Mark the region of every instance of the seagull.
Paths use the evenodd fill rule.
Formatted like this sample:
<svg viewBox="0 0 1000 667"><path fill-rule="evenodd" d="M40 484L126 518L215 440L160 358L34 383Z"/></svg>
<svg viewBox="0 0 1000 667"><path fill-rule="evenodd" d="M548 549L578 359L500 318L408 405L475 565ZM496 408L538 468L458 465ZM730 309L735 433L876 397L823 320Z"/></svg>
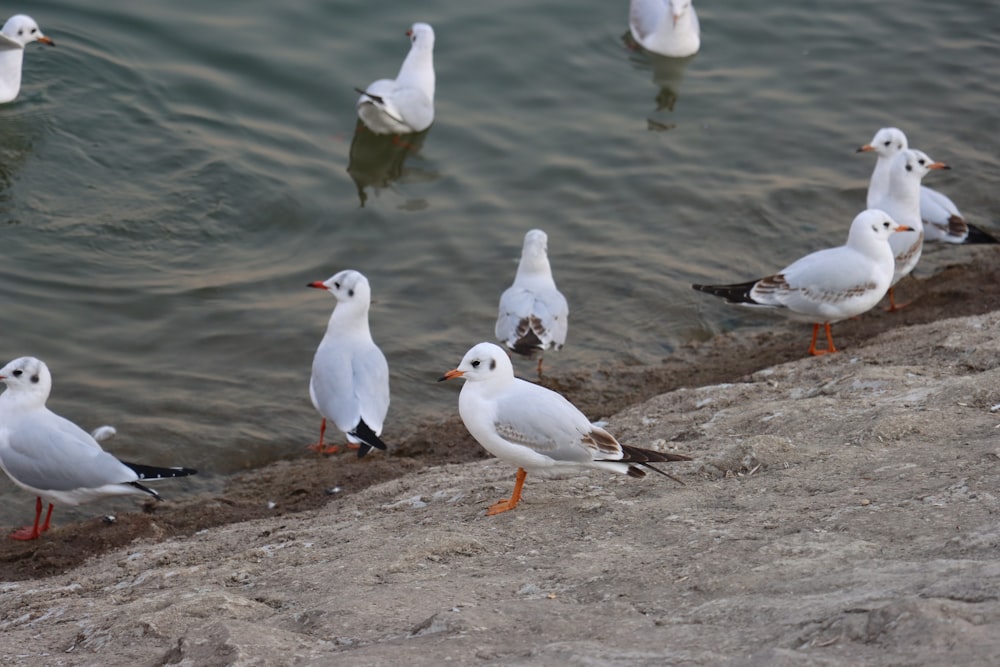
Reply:
<svg viewBox="0 0 1000 667"><path fill-rule="evenodd" d="M869 209L858 214L852 222L846 245L822 250L804 256L776 274L744 283L725 285L692 285L693 289L724 298L729 303L745 306L778 309L793 319L808 321L814 323L809 355L815 355L836 352L830 329L831 323L860 315L875 306L887 292L893 276L894 258L889 243L895 232L908 230L882 210ZM826 351L815 348L821 323L824 327L828 345Z"/></svg>
<svg viewBox="0 0 1000 667"><path fill-rule="evenodd" d="M544 471L581 470L595 468L642 478L649 469L680 482L676 478L650 464L659 462L688 461L691 457L621 445L610 433L592 424L582 412L560 394L538 385L515 378L512 364L506 352L494 343L484 342L476 345L467 352L458 367L445 373L438 381L460 377L466 380L459 397L459 411L463 422L470 433L485 449L501 460L518 466L515 485L511 497L491 505L486 515L500 514L517 506L528 471Z"/></svg>
<svg viewBox="0 0 1000 667"><path fill-rule="evenodd" d="M314 356L309 390L313 405L322 416L319 441L309 448L322 454L331 454L340 450L338 446L324 446L323 439L328 418L346 435L349 448L356 448L360 459L373 448L387 450L385 443L379 438L390 401L388 364L384 355L371 338L368 321L371 293L369 282L365 276L355 270L343 270L325 281L308 283L308 287L327 290L336 298L337 302L330 317L327 330Z"/></svg>
<svg viewBox="0 0 1000 667"><path fill-rule="evenodd" d="M994 244L1000 241L985 231L967 222L953 201L945 195L926 186L920 185L920 213L924 227L924 242L942 242L954 244ZM892 158L901 151L908 148L907 136L899 129L891 126L879 129L870 142L858 148L855 152L876 152L877 161L871 177L867 195L867 206L872 207L889 192L889 165Z"/></svg>
<svg viewBox="0 0 1000 667"><path fill-rule="evenodd" d="M630 0L629 25L631 36L647 51L670 57L686 57L696 54L700 47L700 29L697 14L690 0Z"/></svg>
<svg viewBox="0 0 1000 667"><path fill-rule="evenodd" d="M375 134L406 134L420 132L428 128L434 119L435 73L433 63L434 31L429 24L417 22L406 33L411 39L411 48L403 63L395 80L381 79L374 82L365 89L354 89L361 94L356 106L359 119Z"/></svg>
<svg viewBox="0 0 1000 667"><path fill-rule="evenodd" d="M523 244L522 254L513 284L501 294L495 331L496 338L517 354L529 356L537 350L561 349L566 340L569 310L566 299L556 287L547 255L547 235L543 230L533 229L526 233ZM541 375L542 358L538 363L538 374Z"/></svg>
<svg viewBox="0 0 1000 667"><path fill-rule="evenodd" d="M0 103L12 102L17 96L20 90L24 49L27 44L35 41L54 46L54 41L43 34L35 20L28 16L19 14L9 18L0 30Z"/></svg>
<svg viewBox="0 0 1000 667"><path fill-rule="evenodd" d="M897 311L904 306L896 304L892 287L913 270L921 256L925 230L920 213L920 181L931 170L949 169L949 165L934 161L920 150L906 149L896 154L889 162L888 175L888 187L885 193L873 203L871 207L883 210L899 223L908 227L911 231L891 236L889 242L895 258L895 271L889 288L890 311Z"/></svg>
<svg viewBox="0 0 1000 667"><path fill-rule="evenodd" d="M34 357L21 357L10 362L0 370L0 380L8 386L0 398L0 467L16 485L36 495L36 514L33 526L21 528L10 534L12 539L27 540L36 539L49 528L54 504L73 506L113 496L131 494L148 494L159 501L159 494L141 482L192 475L196 470L180 467L160 468L121 461L103 450L95 438L70 421L50 411L46 406L52 385L51 373L45 363ZM114 427L102 426L94 434L103 440L114 433ZM44 524L39 526L44 500L49 504Z"/></svg>

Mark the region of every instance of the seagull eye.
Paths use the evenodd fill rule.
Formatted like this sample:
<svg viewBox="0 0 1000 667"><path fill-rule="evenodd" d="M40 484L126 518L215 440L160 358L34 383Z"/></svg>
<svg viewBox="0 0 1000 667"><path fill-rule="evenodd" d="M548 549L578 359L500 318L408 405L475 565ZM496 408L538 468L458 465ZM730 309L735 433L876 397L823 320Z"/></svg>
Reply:
<svg viewBox="0 0 1000 667"><path fill-rule="evenodd" d="M884 145L888 147L889 146L891 145L891 141L889 140L888 140L884 142Z"/></svg>
<svg viewBox="0 0 1000 667"><path fill-rule="evenodd" d="M918 162L922 165L926 164L926 163L925 159L919 159Z"/></svg>
<svg viewBox="0 0 1000 667"><path fill-rule="evenodd" d="M883 227L887 229L890 227L890 223L888 221L884 221L886 222L883 222Z"/></svg>
<svg viewBox="0 0 1000 667"><path fill-rule="evenodd" d="M23 371L19 369L14 371L13 371L12 375L15 377L19 377L22 375Z"/></svg>
<svg viewBox="0 0 1000 667"><path fill-rule="evenodd" d="M474 368L478 368L480 366L480 362L479 360L475 360L471 362L471 366Z"/></svg>
<svg viewBox="0 0 1000 667"><path fill-rule="evenodd" d="M334 285L334 286L336 289L340 289L341 286L339 282L335 282Z"/></svg>
<svg viewBox="0 0 1000 667"><path fill-rule="evenodd" d="M35 34L37 32L37 28L33 28L31 31L32 34Z"/></svg>

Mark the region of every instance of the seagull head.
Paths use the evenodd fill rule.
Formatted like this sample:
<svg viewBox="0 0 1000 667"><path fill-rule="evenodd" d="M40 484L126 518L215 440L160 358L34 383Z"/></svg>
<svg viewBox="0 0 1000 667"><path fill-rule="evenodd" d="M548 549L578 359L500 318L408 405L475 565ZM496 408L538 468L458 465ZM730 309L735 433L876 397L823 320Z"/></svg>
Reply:
<svg viewBox="0 0 1000 667"><path fill-rule="evenodd" d="M22 47L31 42L36 41L53 46L55 46L53 40L43 34L38 25L30 16L20 14L15 15L8 19L1 30L2 34L15 42L20 44Z"/></svg>
<svg viewBox="0 0 1000 667"><path fill-rule="evenodd" d="M507 353L500 346L487 342L483 342L474 346L466 353L458 367L445 373L438 381L443 381L458 377L465 379L470 382L498 381L509 381L514 379L513 366Z"/></svg>
<svg viewBox="0 0 1000 667"><path fill-rule="evenodd" d="M855 152L875 152L881 157L891 157L895 155L899 152L908 148L908 142L906 136L903 131L895 127L886 127L880 129L874 136L870 143L864 145L858 148Z"/></svg>
<svg viewBox="0 0 1000 667"><path fill-rule="evenodd" d="M674 27L678 22L687 12L691 6L691 0L670 0L669 2Z"/></svg>
<svg viewBox="0 0 1000 667"><path fill-rule="evenodd" d="M547 234L543 231L539 229L532 229L526 233L523 244L522 251L522 255L520 260L519 271L538 272L550 273L550 268L547 255Z"/></svg>
<svg viewBox="0 0 1000 667"><path fill-rule="evenodd" d="M947 164L935 161L924 152L914 149L905 149L895 156L890 164L890 184L915 181L918 185L923 177L932 170L951 169Z"/></svg>
<svg viewBox="0 0 1000 667"><path fill-rule="evenodd" d="M8 389L4 396L9 394L13 397L29 397L34 402L38 402L44 405L50 392L52 383L50 372L45 363L35 357L21 357L10 362L0 370L0 381L6 384Z"/></svg>
<svg viewBox="0 0 1000 667"><path fill-rule="evenodd" d="M435 41L435 34L432 28L428 23L418 22L413 24L406 34L410 39L412 47L418 47L428 49L432 49Z"/></svg>
<svg viewBox="0 0 1000 667"><path fill-rule="evenodd" d="M336 274L325 281L318 281L306 284L309 287L328 290L337 300L338 306L342 305L346 306L355 304L366 312L370 304L371 292L369 283L366 277L358 271L352 270L345 270Z"/></svg>
<svg viewBox="0 0 1000 667"><path fill-rule="evenodd" d="M873 238L876 242L887 243L889 237L893 232L902 231L911 231L910 227L898 223L887 213L879 209L868 209L858 214L853 221L849 232L848 245L854 247L865 246L870 243Z"/></svg>

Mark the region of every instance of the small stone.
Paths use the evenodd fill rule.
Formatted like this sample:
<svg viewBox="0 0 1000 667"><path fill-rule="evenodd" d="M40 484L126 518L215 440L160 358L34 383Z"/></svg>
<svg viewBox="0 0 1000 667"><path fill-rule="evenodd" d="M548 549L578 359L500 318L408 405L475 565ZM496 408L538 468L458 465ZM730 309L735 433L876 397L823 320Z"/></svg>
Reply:
<svg viewBox="0 0 1000 667"><path fill-rule="evenodd" d="M859 503L863 506L868 506L871 504L871 500L866 498L863 498Z"/></svg>

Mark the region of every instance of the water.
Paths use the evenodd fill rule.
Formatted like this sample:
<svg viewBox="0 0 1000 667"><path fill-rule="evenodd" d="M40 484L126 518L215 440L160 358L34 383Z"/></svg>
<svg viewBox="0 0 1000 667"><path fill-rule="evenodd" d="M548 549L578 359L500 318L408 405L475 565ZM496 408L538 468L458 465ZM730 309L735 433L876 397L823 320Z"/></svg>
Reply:
<svg viewBox="0 0 1000 667"><path fill-rule="evenodd" d="M316 437L319 420L307 397L308 370L334 300L304 285L349 267L364 271L373 285L372 329L391 364L393 400L384 438L405 435L413 418L457 412L455 390L433 384L474 342L491 339L499 294L512 280L524 232L536 226L548 231L555 276L571 307L568 346L545 362L554 370L615 362L656 363L684 341L767 321L689 290L690 282L746 280L779 268L808 251L841 243L863 200L872 157L852 154L882 125L899 124L915 146L955 168L930 178L973 219L990 226L1000 172L999 4L991 0L948 6L926 0L903 3L720 0L698 4L703 32L702 53L678 64L623 49L628 2L472 3L453 0L329 3L220 0L214 3L55 0L32 4L30 11L58 48L30 45L19 100L0 108L0 236L3 246L0 358L32 354L48 361L56 380L50 407L87 427L115 423L120 435L106 446L124 459L199 467L205 474L184 489L217 487L221 475L299 452ZM415 19L430 22L436 29L437 119L416 151L361 154L351 171L375 182L360 189L347 171L355 125L353 88L395 73L409 46L403 33ZM34 499L1 480L5 524L25 519Z"/></svg>

